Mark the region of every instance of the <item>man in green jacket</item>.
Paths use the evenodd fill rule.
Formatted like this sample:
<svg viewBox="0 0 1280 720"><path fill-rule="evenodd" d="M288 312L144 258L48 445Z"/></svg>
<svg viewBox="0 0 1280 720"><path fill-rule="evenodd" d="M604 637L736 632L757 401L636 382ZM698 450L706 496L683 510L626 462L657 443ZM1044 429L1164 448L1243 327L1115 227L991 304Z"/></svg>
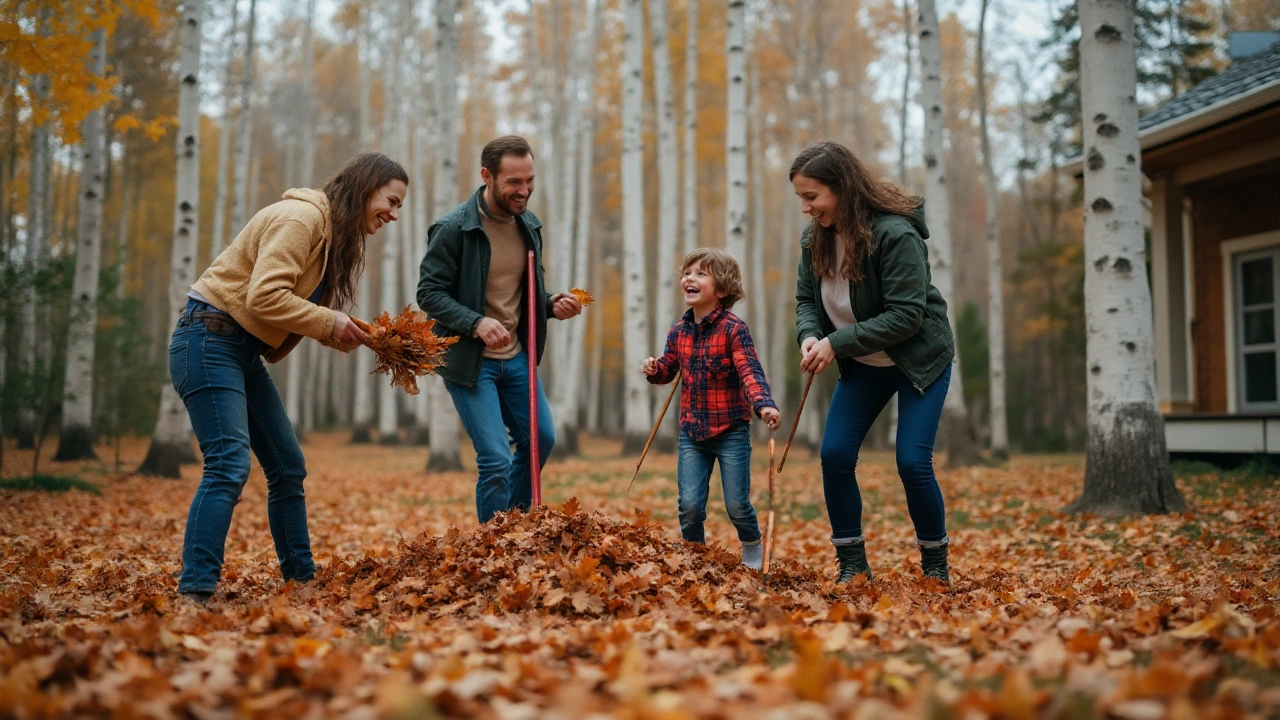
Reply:
<svg viewBox="0 0 1280 720"><path fill-rule="evenodd" d="M440 371L463 425L476 450L478 473L476 496L478 518L483 524L498 512L529 507L532 500L530 452L528 352L533 351L540 363L544 351L548 315L564 321L581 313L581 305L570 293L546 294L542 261L541 222L526 208L534 187L534 155L526 139L507 135L487 143L481 155L483 187L429 227L427 251L421 263L417 299L421 308L436 321L436 334L459 337L446 356L446 364ZM537 383L539 461L544 465L555 443L554 426L543 388ZM528 250L535 251L535 297L540 299L535 309L527 308L526 271ZM531 320L535 325L536 349L523 346ZM516 444L513 456L509 438Z"/></svg>

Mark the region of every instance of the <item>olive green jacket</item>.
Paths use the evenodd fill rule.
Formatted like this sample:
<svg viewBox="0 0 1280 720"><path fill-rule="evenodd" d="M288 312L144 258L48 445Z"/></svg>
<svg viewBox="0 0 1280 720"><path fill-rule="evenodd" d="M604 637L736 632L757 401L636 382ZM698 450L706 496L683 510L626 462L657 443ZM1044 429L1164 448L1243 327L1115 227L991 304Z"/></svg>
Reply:
<svg viewBox="0 0 1280 720"><path fill-rule="evenodd" d="M802 344L807 337L830 339L842 377L848 377L857 364L854 358L884 350L920 392L934 382L955 357L955 344L946 313L946 303L941 294L932 284L925 238L929 237L922 203L912 215L879 214L871 221L875 247L862 268L863 280L849 283L851 304L857 323L837 330L824 309L821 293L821 279L812 274L811 227L807 227L801 237L802 254L798 269L796 318L797 342Z"/></svg>

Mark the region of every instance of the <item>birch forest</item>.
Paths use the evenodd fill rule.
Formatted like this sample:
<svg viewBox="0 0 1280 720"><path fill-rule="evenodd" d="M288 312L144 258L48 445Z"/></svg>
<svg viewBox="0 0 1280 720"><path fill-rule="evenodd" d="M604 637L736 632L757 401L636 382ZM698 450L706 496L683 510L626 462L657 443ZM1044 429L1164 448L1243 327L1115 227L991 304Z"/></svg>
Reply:
<svg viewBox="0 0 1280 720"><path fill-rule="evenodd" d="M535 147L538 186L531 205L546 227L548 273L553 288L587 287L601 300L581 322L557 328L542 368L565 450L573 451L579 434L624 438L629 450L644 442L659 402L634 368L661 349L666 330L683 310L673 283L679 258L694 246L722 246L742 263L747 298L738 310L751 327L781 407L798 403L792 284L803 218L785 175L791 157L814 140L832 138L927 202L933 280L947 299L960 350L941 434L949 462L965 466L985 455L1083 450L1086 436L1080 189L1054 170L1080 146L1080 123L1062 114L1063 95L1078 97L1068 3L889 1L825 2L656 0L376 1L338 3L207 0L202 7L155 0L112 0L96 10L71 3L7 2L2 126L5 145L0 215L5 273L2 430L22 448L56 440L60 458L83 458L114 438L150 434L156 447L147 470L172 476L179 462L194 460L179 401L166 390L165 347L184 290L250 217L290 187L317 187L349 157L366 148L383 151L409 168L412 182L404 219L370 240L356 315L367 317L411 303L428 224L479 186L479 148L500 133L524 134ZM434 467L456 467L458 427L440 381L427 379L422 395L408 399L369 375L368 357L327 354L309 344L272 370L298 434L344 429L352 441L431 446ZM1265 1L1151 0L1154 34L1141 63L1169 70L1140 87L1143 106L1156 106L1183 87L1176 79L1224 65L1211 43L1230 24L1275 23ZM801 428L800 443L817 443L827 388ZM890 447L893 429L887 412L870 442ZM675 419L665 419L658 444L672 447ZM42 73L52 52L61 64Z"/></svg>
<svg viewBox="0 0 1280 720"><path fill-rule="evenodd" d="M1280 178L1280 59L1280 2L1252 0L0 0L0 717L963 718L1280 718L1280 450L1243 450L1244 427L1186 422L1258 422L1265 442L1280 417L1280 271L1249 275L1250 262L1280 264L1280 226L1270 180L1232 197L1252 177ZM292 188L321 188L355 155L378 150L402 165L410 178L397 219L368 237L351 316L366 321L416 307L430 227L482 187L481 150L489 140L514 133L532 145L547 292L585 289L593 297L580 316L550 323L538 373L554 418L554 448L531 506L476 524L478 462L446 380L429 373L412 396L378 372L368 347L342 353L308 339L268 370L306 459L303 542L315 546L315 576L284 580L272 463L254 462L225 543L216 593L179 593L188 503L204 471L188 410L169 376L170 340L193 284L257 214ZM802 149L825 139L847 146L868 168L924 201L928 277L945 301L948 324L956 349L932 458L946 509L942 542L911 535L918 506L901 475L896 401L875 419L856 459L860 540L874 570L833 583L854 545L836 546L825 435L839 373L802 374L795 307L806 217L787 172ZM732 488L710 479L705 543L685 542L679 397L691 388L651 385L640 370L687 308L678 273L687 252L720 247L739 263L745 295L731 310L748 325L782 419L777 430L752 422L749 498L765 531L762 572L744 563L751 540L725 516ZM1170 161L1179 116L1217 143L1184 167ZM923 572L925 552L951 547L949 580ZM1183 243L1230 226L1207 252ZM1176 450L1233 447L1229 460ZM1250 81L1261 100L1231 104ZM1226 122L1255 122L1237 138Z"/></svg>

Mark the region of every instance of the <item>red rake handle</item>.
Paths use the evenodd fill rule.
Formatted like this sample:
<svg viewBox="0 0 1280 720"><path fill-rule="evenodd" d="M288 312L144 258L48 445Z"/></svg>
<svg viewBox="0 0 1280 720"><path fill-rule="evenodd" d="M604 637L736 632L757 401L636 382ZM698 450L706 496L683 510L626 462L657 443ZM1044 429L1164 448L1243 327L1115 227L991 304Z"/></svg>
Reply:
<svg viewBox="0 0 1280 720"><path fill-rule="evenodd" d="M791 430L780 461L777 469L777 473L781 473L790 448L799 424L800 418L815 375L814 373L809 373Z"/></svg>
<svg viewBox="0 0 1280 720"><path fill-rule="evenodd" d="M535 254L533 250L528 250L526 274L527 280L527 340L525 349L528 361L529 413L530 441L530 464L532 495L532 508L542 505L541 485L537 389L538 385L537 366L536 310L538 306L535 302L536 287L535 266Z"/></svg>

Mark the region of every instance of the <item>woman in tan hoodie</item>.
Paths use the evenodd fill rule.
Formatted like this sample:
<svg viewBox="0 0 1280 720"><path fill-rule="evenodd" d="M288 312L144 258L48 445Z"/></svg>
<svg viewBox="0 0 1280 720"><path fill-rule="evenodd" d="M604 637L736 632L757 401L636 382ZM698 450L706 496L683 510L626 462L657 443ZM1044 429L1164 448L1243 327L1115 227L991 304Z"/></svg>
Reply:
<svg viewBox="0 0 1280 720"><path fill-rule="evenodd" d="M190 509L185 533L179 593L204 603L212 596L222 568L225 542L234 507L249 476L251 450L266 474L268 519L284 580L308 581L314 574L304 495L305 461L283 403L262 361L278 362L306 336L345 352L355 347L365 338L361 328L339 308L350 307L363 266L365 238L397 218L409 181L402 166L378 152L356 156L321 190L291 189L278 202L260 210L190 289L188 305L179 320L169 348L170 379L186 405L204 460L204 472Z"/></svg>

